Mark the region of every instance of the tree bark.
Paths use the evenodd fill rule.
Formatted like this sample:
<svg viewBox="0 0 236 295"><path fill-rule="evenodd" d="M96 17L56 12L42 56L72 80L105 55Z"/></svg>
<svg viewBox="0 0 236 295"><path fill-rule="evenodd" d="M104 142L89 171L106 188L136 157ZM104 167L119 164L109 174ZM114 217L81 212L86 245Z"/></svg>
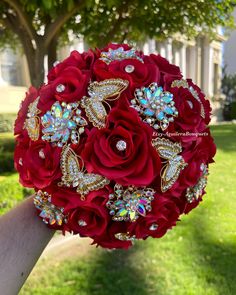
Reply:
<svg viewBox="0 0 236 295"><path fill-rule="evenodd" d="M48 71L52 68L54 63L57 59L57 50L58 36L56 35L52 40L49 45L48 48Z"/></svg>
<svg viewBox="0 0 236 295"><path fill-rule="evenodd" d="M30 76L32 86L37 87L41 86L43 84L44 80L44 72L45 74L44 68L44 64L45 50L44 50L40 48L36 48L33 52L33 54L31 54L25 50L25 52L27 60Z"/></svg>

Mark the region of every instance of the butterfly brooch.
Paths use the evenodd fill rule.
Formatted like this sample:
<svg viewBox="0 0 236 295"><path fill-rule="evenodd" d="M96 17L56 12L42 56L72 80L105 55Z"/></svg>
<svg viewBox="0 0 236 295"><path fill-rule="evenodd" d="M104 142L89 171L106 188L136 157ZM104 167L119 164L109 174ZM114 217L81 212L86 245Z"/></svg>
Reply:
<svg viewBox="0 0 236 295"><path fill-rule="evenodd" d="M60 163L62 174L61 182L58 184L59 186L76 187L76 191L81 195L81 200L85 200L85 195L94 190L98 190L102 188L110 182L109 180L105 178L100 175L92 173L87 173L84 167L83 161L69 146L65 145L62 150L62 154ZM80 166L79 160L81 159L82 165Z"/></svg>
<svg viewBox="0 0 236 295"><path fill-rule="evenodd" d="M174 143L167 139L156 138L152 140L152 144L159 154L160 157L166 160L162 169L161 170L161 188L162 192L166 192L175 182L178 178L181 171L182 170L188 165L184 160L182 156L177 154L182 153L182 148L180 144L181 143Z"/></svg>
<svg viewBox="0 0 236 295"><path fill-rule="evenodd" d="M27 117L24 124L24 129L26 129L31 140L34 141L38 140L39 136L40 126L40 119L38 116L41 112L37 107L40 97L38 97L28 106L28 110Z"/></svg>
<svg viewBox="0 0 236 295"><path fill-rule="evenodd" d="M107 112L105 107L103 103L106 103L110 109L110 106L107 101L111 101L116 100L120 97L121 93L128 87L129 82L125 80L119 79L109 79L98 82L96 81L89 84L88 91L89 97L83 97L81 101L81 107L83 107L89 120L95 127L100 128L105 128L105 121L107 116Z"/></svg>

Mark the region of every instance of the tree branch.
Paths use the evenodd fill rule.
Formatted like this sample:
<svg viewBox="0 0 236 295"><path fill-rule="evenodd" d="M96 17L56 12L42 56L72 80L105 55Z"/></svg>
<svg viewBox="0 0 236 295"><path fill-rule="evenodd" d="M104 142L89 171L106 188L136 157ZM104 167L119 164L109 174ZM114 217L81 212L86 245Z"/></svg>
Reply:
<svg viewBox="0 0 236 295"><path fill-rule="evenodd" d="M18 26L19 21L17 16L14 16L8 13L4 13L6 14L6 18L3 18L2 20L5 26L14 32L19 38L22 44L25 51L32 55L33 55L34 49L31 40L29 36L25 31L25 30Z"/></svg>
<svg viewBox="0 0 236 295"><path fill-rule="evenodd" d="M31 39L37 41L38 37L38 36L32 24L32 20L30 20L28 15L22 10L22 5L20 5L19 1L15 0L2 0L6 3L15 11L19 18L20 22L21 23Z"/></svg>
<svg viewBox="0 0 236 295"><path fill-rule="evenodd" d="M85 5L86 1L84 0L77 0L77 2L71 10L69 11L64 10L56 19L45 28L44 41L44 46L47 48L55 35L58 34L62 26L84 5Z"/></svg>

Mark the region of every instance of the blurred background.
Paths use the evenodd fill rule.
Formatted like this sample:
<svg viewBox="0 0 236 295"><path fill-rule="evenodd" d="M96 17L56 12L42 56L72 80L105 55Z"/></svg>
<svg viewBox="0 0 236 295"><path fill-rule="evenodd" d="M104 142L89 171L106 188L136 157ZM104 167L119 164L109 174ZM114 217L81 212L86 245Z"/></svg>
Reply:
<svg viewBox="0 0 236 295"><path fill-rule="evenodd" d="M30 85L37 86L47 81L47 72L57 60L63 60L74 49L82 52L90 47L103 47L109 42L127 42L148 54L158 53L180 67L185 78L190 77L202 88L212 105L212 124L211 128L218 150L215 159L216 163L211 166L207 192L201 205L188 216L183 216L175 229L169 232L161 239L136 242L130 251L108 251L90 246L91 240L68 235L65 239L58 233L49 244L23 288L20 294L104 295L108 294L121 295L137 294L174 295L236 295L235 273L236 269L236 80L236 0L221 1L217 0L202 1L128 0L86 0L1 0L0 5L0 214L4 214L24 198L31 194L31 190L23 188L18 184L18 176L14 169L13 158L14 145L13 124L21 101Z"/></svg>

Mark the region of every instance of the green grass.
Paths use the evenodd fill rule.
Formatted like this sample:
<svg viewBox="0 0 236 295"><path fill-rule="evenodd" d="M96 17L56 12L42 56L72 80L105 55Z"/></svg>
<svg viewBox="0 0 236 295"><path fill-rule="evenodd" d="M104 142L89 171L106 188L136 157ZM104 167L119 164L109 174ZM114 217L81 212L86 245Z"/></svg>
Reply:
<svg viewBox="0 0 236 295"><path fill-rule="evenodd" d="M216 163L211 166L207 194L201 204L187 216L183 216L181 222L162 239L149 239L145 241L138 241L130 251L115 251L111 252L101 249L89 249L88 254L83 256L74 257L65 261L55 263L44 261L40 262L20 293L22 295L49 295L76 295L112 295L150 295L236 295L236 287L235 273L236 265L236 188L235 184L236 174L236 125L231 125L212 126L213 133L218 149L215 159Z"/></svg>
<svg viewBox="0 0 236 295"><path fill-rule="evenodd" d="M4 214L12 208L18 203L23 200L23 198L32 194L32 190L23 187L19 184L18 179L19 178L17 173L5 173L0 176L0 215Z"/></svg>

